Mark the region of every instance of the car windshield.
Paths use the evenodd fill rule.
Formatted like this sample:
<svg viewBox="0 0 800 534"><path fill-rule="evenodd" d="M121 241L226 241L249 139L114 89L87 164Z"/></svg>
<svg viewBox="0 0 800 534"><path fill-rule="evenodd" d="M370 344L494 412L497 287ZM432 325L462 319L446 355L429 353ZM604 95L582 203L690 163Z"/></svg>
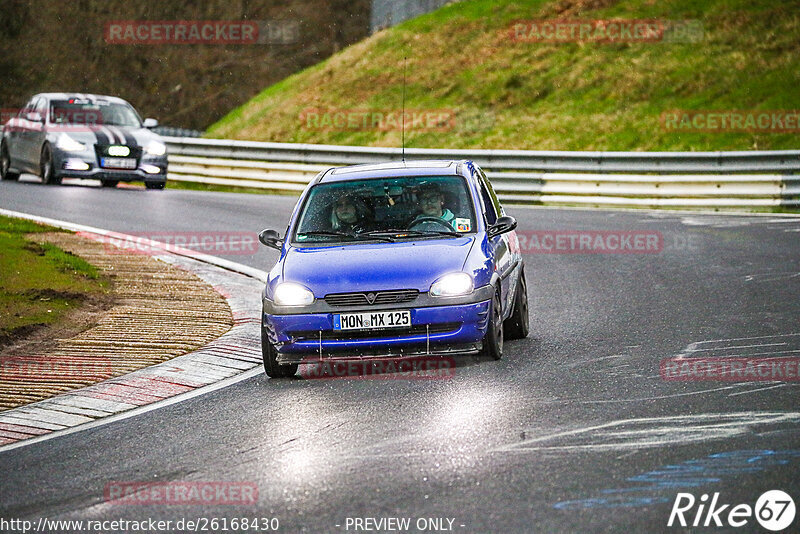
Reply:
<svg viewBox="0 0 800 534"><path fill-rule="evenodd" d="M63 101L52 101L50 107L50 123L55 124L84 125L107 125L140 128L141 124L139 116L129 105L117 103L99 102L92 102L87 100L71 99Z"/></svg>
<svg viewBox="0 0 800 534"><path fill-rule="evenodd" d="M407 239L456 236L474 232L476 225L475 214L465 179L459 176L422 176L357 180L319 184L311 189L303 206L293 241L297 244L362 241L374 239L388 241Z"/></svg>

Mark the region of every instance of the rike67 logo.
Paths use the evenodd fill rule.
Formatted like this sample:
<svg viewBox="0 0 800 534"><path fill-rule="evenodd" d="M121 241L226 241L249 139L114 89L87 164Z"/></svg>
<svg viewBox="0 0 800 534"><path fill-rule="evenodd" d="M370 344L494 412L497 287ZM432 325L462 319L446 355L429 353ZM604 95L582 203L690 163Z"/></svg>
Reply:
<svg viewBox="0 0 800 534"><path fill-rule="evenodd" d="M762 494L756 502L754 507L744 503L735 505L720 503L720 492L714 493L709 502L709 494L703 494L698 501L691 493L678 493L670 514L667 526L696 527L720 527L724 526L738 528L750 524L753 518L765 529L775 532L785 530L794 522L796 511L795 504L792 498L786 493L780 490L771 490Z"/></svg>

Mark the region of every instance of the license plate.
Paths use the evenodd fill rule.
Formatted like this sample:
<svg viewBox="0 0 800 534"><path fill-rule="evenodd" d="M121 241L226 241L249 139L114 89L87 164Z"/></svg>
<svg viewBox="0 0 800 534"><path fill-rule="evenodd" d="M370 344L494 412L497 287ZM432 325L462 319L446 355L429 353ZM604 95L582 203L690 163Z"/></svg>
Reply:
<svg viewBox="0 0 800 534"><path fill-rule="evenodd" d="M334 314L334 330L348 330L371 329L394 328L411 326L411 322L410 311L392 311L340 314Z"/></svg>
<svg viewBox="0 0 800 534"><path fill-rule="evenodd" d="M136 164L136 159L130 158L101 158L101 166L105 168L135 169L137 165Z"/></svg>

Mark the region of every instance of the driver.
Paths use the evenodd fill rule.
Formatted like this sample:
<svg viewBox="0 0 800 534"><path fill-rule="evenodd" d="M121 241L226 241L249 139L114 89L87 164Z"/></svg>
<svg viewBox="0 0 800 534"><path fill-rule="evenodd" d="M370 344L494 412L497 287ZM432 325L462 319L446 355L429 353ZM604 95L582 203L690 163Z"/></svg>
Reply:
<svg viewBox="0 0 800 534"><path fill-rule="evenodd" d="M439 188L437 184L430 184L423 187L419 193L418 200L420 212L411 224L412 226L419 222L425 222L423 218L439 218L451 227L455 216L450 210L444 207L444 196Z"/></svg>
<svg viewBox="0 0 800 534"><path fill-rule="evenodd" d="M365 230L366 224L366 209L359 210L357 203L350 195L339 197L334 203L331 212L331 227L333 230L346 232L353 231L361 231Z"/></svg>

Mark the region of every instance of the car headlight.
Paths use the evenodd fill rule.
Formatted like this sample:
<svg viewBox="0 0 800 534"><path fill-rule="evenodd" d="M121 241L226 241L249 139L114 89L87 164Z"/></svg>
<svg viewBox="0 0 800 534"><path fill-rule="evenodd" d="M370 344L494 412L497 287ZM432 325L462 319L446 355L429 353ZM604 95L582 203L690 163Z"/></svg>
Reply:
<svg viewBox="0 0 800 534"><path fill-rule="evenodd" d="M274 294L274 303L281 306L302 306L314 303L314 295L309 289L299 284L291 282L283 282L276 287Z"/></svg>
<svg viewBox="0 0 800 534"><path fill-rule="evenodd" d="M431 286L430 291L430 295L440 297L448 297L466 295L472 292L474 288L474 282L472 276L463 272L446 274L434 282Z"/></svg>
<svg viewBox="0 0 800 534"><path fill-rule="evenodd" d="M145 152L150 155L157 156L163 156L166 152L166 144L156 141L151 141L145 148Z"/></svg>
<svg viewBox="0 0 800 534"><path fill-rule="evenodd" d="M62 133L59 137L56 146L61 150L69 152L81 152L86 149L86 145L75 140L67 135Z"/></svg>

